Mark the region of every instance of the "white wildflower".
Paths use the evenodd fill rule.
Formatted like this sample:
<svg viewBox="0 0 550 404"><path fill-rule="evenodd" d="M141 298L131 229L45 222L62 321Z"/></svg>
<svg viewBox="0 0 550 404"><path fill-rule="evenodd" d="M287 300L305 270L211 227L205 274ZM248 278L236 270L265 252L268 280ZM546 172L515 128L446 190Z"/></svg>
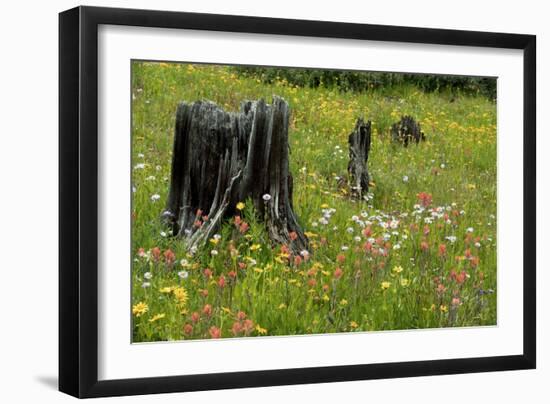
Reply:
<svg viewBox="0 0 550 404"><path fill-rule="evenodd" d="M444 238L449 241L452 245L453 244L456 242L457 238L456 236L448 236Z"/></svg>

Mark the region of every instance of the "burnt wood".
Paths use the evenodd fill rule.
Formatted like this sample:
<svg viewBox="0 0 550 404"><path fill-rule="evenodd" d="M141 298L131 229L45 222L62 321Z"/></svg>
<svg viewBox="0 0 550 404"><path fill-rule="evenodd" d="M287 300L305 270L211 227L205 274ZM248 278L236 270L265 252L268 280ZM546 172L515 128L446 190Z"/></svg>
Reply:
<svg viewBox="0 0 550 404"><path fill-rule="evenodd" d="M425 136L421 129L420 124L415 121L413 117L407 115L402 117L400 121L393 124L390 131L391 133L391 138L393 142L402 143L406 147L412 142L418 143L425 140Z"/></svg>
<svg viewBox="0 0 550 404"><path fill-rule="evenodd" d="M371 144L371 121L364 122L363 118L359 118L352 133L348 136L349 152L350 159L348 165L348 171L351 191L351 195L360 198L368 191L370 179L367 165Z"/></svg>
<svg viewBox="0 0 550 404"><path fill-rule="evenodd" d="M286 244L296 254L308 249L308 241L298 221L292 205L292 176L289 169L289 146L288 142L289 106L285 100L275 96L271 105L262 100L242 102L240 112L226 112L211 101L181 102L177 108L169 197L163 218L172 228L173 234L185 240L189 249L199 247L209 240L220 227L223 221L237 214L236 205L247 200L252 202L258 215L265 223L268 234L274 244Z"/></svg>

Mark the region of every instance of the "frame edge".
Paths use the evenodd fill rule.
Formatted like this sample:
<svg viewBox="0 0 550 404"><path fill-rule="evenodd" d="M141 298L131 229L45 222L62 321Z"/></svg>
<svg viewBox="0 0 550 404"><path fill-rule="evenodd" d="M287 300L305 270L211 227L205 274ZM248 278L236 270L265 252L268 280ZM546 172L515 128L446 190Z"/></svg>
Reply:
<svg viewBox="0 0 550 404"><path fill-rule="evenodd" d="M79 275L78 254L79 256L78 220L79 206L78 202L79 170L78 150L79 146L79 88L80 84L79 63L80 11L78 7L59 13L59 67L59 118L59 174L59 317L59 342L58 370L59 374L58 387L60 391L78 398L79 392Z"/></svg>

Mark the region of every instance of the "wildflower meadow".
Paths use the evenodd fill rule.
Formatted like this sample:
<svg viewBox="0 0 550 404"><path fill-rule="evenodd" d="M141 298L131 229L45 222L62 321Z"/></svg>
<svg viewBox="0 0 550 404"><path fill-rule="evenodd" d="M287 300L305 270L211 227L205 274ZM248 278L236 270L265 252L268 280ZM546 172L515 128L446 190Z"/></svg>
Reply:
<svg viewBox="0 0 550 404"><path fill-rule="evenodd" d="M496 325L497 309L496 101L485 94L453 88L427 92L417 84L404 81L391 85L367 85L349 90L332 83L304 85L276 75L267 80L259 74L246 74L233 66L224 66L133 61L132 66L132 295L131 308L133 342L310 334ZM294 210L309 242L309 249L295 254L286 246L272 243L250 200L241 200L235 207L236 214L228 218L205 245L190 250L161 220L169 190L176 107L180 101L210 100L228 111L237 111L244 100L271 99L275 95L282 97L290 106L289 138ZM348 137L359 117L372 120L372 142L368 164L371 184L365 198L352 198L346 184L348 160ZM414 117L420 124L426 140L406 147L391 140L390 126L406 114ZM206 212L197 212L197 227L207 220Z"/></svg>

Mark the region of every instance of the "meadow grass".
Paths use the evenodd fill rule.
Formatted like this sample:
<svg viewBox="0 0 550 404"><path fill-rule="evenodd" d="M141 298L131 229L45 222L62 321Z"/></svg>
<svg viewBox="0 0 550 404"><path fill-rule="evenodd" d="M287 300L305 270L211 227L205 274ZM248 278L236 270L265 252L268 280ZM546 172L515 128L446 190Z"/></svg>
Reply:
<svg viewBox="0 0 550 404"><path fill-rule="evenodd" d="M410 85L345 93L333 88L299 88L279 79L269 85L256 78L239 75L232 67L202 65L132 62L132 309L134 342L268 335L280 335L490 325L496 324L496 103L485 98L444 92L425 93ZM242 201L239 218L226 221L214 239L191 255L182 241L171 236L160 220L168 193L176 108L179 101L211 100L228 111L238 111L242 100L263 98L270 103L273 94L281 96L291 105L289 136L291 147L290 164L294 179L294 208L310 241L310 255L292 258L283 247L271 244L249 201ZM373 135L368 167L373 180L366 200L353 200L339 179L347 176L348 149L347 138L359 116L372 120ZM389 126L407 114L419 120L427 141L406 148L390 141ZM238 222L244 222L250 227L243 232Z"/></svg>

